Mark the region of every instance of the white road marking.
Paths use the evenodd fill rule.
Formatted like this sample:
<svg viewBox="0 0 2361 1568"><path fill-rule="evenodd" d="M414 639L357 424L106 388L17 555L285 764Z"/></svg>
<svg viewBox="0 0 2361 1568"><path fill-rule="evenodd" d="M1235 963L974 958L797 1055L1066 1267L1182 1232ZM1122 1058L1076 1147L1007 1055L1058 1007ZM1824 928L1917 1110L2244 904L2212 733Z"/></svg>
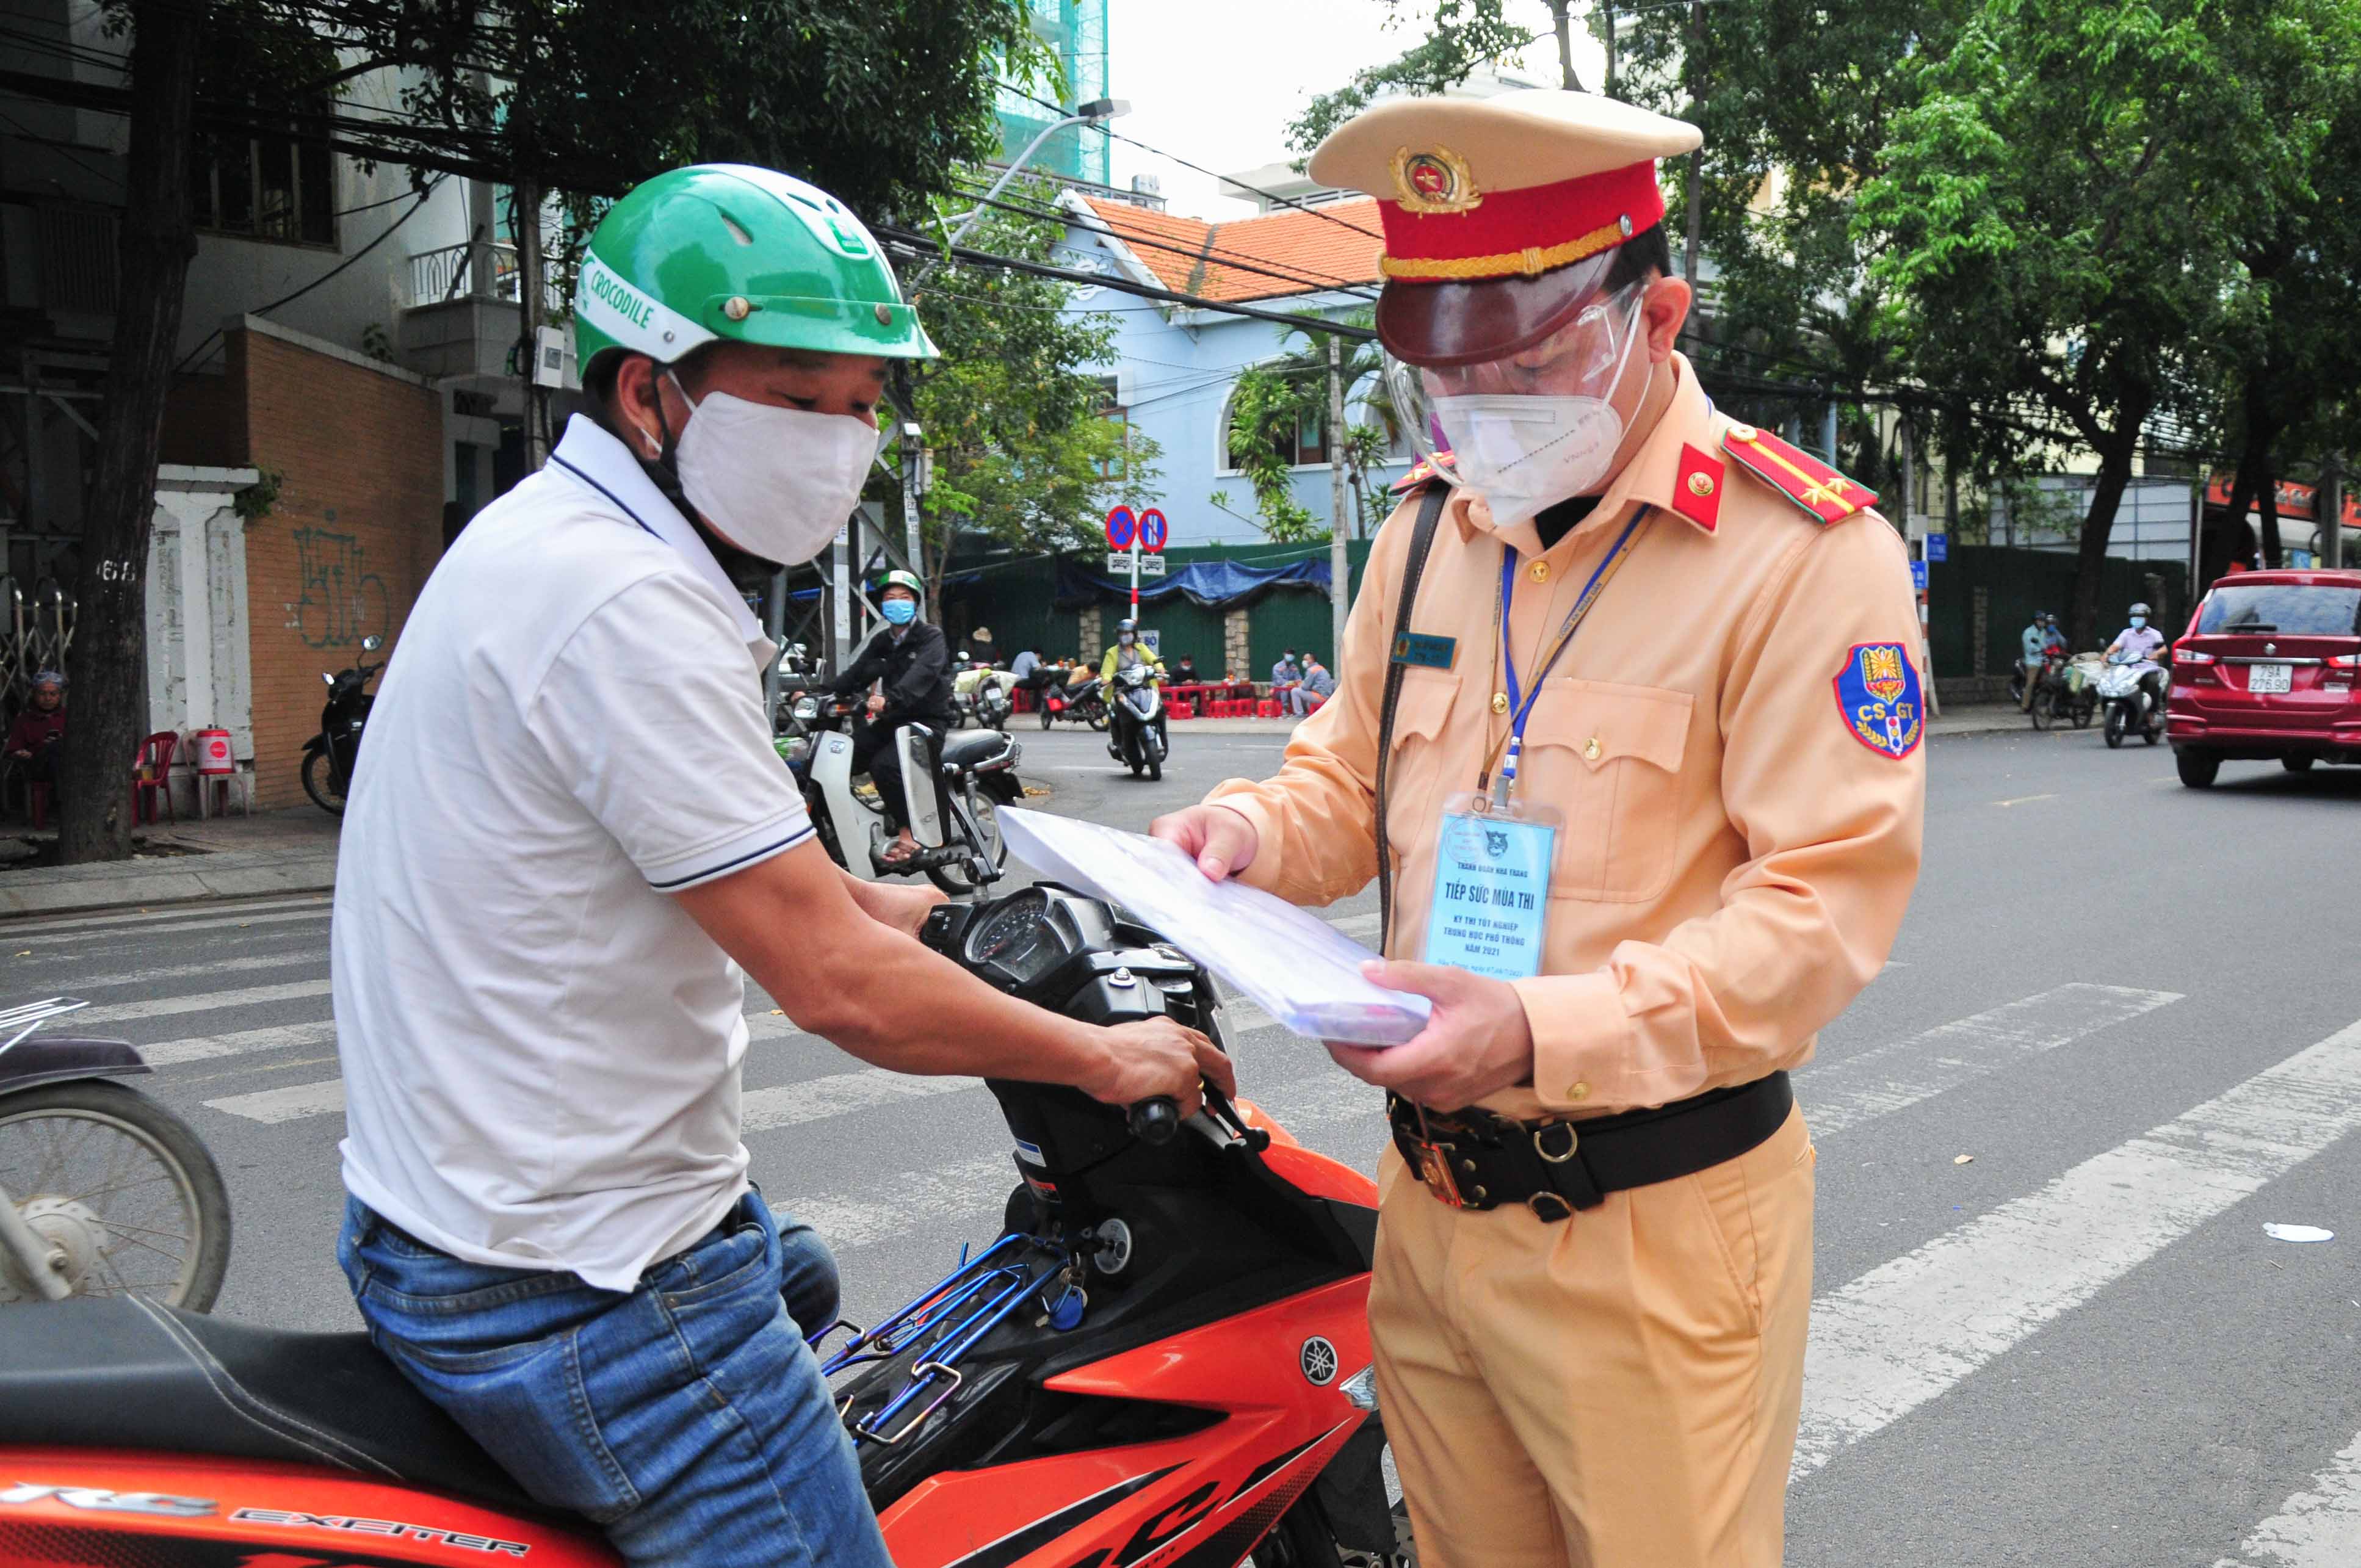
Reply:
<svg viewBox="0 0 2361 1568"><path fill-rule="evenodd" d="M336 1032L332 1019L309 1023L252 1029L206 1036L194 1036L137 1047L142 1057L151 1068L290 1047L334 1045Z"/></svg>
<svg viewBox="0 0 2361 1568"><path fill-rule="evenodd" d="M2361 1024L2356 1024L2248 1079L2216 1098L2076 1167L2036 1192L2015 1200L1815 1299L1807 1355L1803 1419L1792 1475L1806 1478L1851 1444L1909 1415L2207 1222L2361 1127Z"/></svg>
<svg viewBox="0 0 2361 1568"><path fill-rule="evenodd" d="M314 981L201 992L92 1006L71 1015L75 1026L174 1015L189 1013L320 997L330 994L330 980L323 978Z"/></svg>
<svg viewBox="0 0 2361 1568"><path fill-rule="evenodd" d="M2261 1522L2242 1542L2237 1559L2221 1558L2213 1568L2349 1568L2361 1555L2361 1434L2312 1478L2311 1486L2289 1497L2278 1513Z"/></svg>
<svg viewBox="0 0 2361 1568"><path fill-rule="evenodd" d="M68 980L44 981L72 996L92 989L131 985L272 969L291 970L319 968L328 960L326 952L265 954L79 976Z"/></svg>
<svg viewBox="0 0 2361 1568"><path fill-rule="evenodd" d="M882 1104L962 1092L983 1088L980 1079L955 1077L918 1077L867 1068L748 1092L742 1098L742 1133L751 1134L859 1112Z"/></svg>
<svg viewBox="0 0 2361 1568"><path fill-rule="evenodd" d="M1012 1154L1005 1151L935 1168L902 1172L893 1178L890 1201L832 1196L786 1201L782 1206L797 1219L812 1225L833 1248L843 1251L892 1239L933 1221L954 1221L994 1213L1018 1179Z"/></svg>
<svg viewBox="0 0 2361 1568"><path fill-rule="evenodd" d="M203 1102L210 1108L266 1124L272 1124L330 1114L342 1114L346 1105L346 1092L341 1078L209 1100Z"/></svg>
<svg viewBox="0 0 2361 1568"><path fill-rule="evenodd" d="M2051 799L2059 798L2055 793L2046 793L2019 797L2015 797L1995 801L1991 804L2002 807L2012 807L2019 805Z"/></svg>
<svg viewBox="0 0 2361 1568"><path fill-rule="evenodd" d="M2180 1000L2180 993L2073 982L1865 1051L1803 1069L1797 1077L1806 1118L1816 1136L1825 1136L1921 1102L1937 1094Z"/></svg>

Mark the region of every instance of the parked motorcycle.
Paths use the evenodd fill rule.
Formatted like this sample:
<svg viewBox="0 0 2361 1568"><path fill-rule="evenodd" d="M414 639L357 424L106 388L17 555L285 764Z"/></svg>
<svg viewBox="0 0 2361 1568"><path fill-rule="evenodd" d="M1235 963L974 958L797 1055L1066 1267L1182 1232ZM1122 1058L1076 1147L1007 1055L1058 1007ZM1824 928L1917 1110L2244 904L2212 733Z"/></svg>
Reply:
<svg viewBox="0 0 2361 1568"><path fill-rule="evenodd" d="M366 690L368 684L383 667L362 661L338 674L322 674L329 690L319 733L306 743L301 766L303 789L313 802L331 814L343 814L367 718L374 699ZM381 646L381 639L370 634L360 643L365 655Z"/></svg>
<svg viewBox="0 0 2361 1568"><path fill-rule="evenodd" d="M1007 672L980 663L956 673L953 683L953 704L961 723L998 730L1005 729L1014 708L1012 694L1013 679Z"/></svg>
<svg viewBox="0 0 2361 1568"><path fill-rule="evenodd" d="M2165 706L2160 692L2145 677L2163 674L2163 666L2153 661L2119 653L2109 657L2095 687L2097 698L2105 709L2103 729L2106 744L2112 749L2121 747L2129 733L2137 732L2146 743L2152 746L2162 740L2165 729Z"/></svg>
<svg viewBox="0 0 2361 1568"><path fill-rule="evenodd" d="M71 998L54 998L0 1011L0 1306L59 1300L72 1297L131 1296L194 1312L209 1310L221 1286L231 1248L228 1197L218 1169L192 1129L165 1106L115 1080L149 1072L136 1048L121 1041L35 1035L44 1022L86 1005ZM20 1314L11 1314L0 1340L13 1334Z"/></svg>
<svg viewBox="0 0 2361 1568"><path fill-rule="evenodd" d="M1169 751L1168 721L1163 709L1159 672L1151 664L1138 663L1118 669L1114 675L1114 692L1108 704L1109 753L1127 765L1134 776L1160 781L1162 763Z"/></svg>
<svg viewBox="0 0 2361 1568"><path fill-rule="evenodd" d="M857 705L831 696L805 694L789 706L790 719L801 733L783 743L782 754L795 773L822 843L836 863L866 881L924 874L953 897L977 892L1003 875L1006 853L997 814L999 806L1021 804L1024 787L1016 772L1022 749L1002 730L946 733L928 724L905 724L895 737L902 767L906 813L920 852L898 863L887 863L883 854L890 839L883 811L855 791L852 762Z"/></svg>
<svg viewBox="0 0 2361 1568"><path fill-rule="evenodd" d="M1122 1111L1065 1088L988 1080L1012 1136L1016 1177L1001 1234L876 1325L810 1324L894 1562L906 1568L1089 1568L1180 1563L1290 1568L1403 1563L1400 1525L1388 1504L1366 1307L1378 1193L1367 1177L1300 1146L1257 1108L1210 1093L1205 1112L1180 1124L1169 1100ZM301 1333L93 1301L25 1314L0 1343L0 1558L174 1565L247 1563L396 1565L522 1560L549 1568L589 1568L616 1561L589 1525L531 1505L491 1460L357 1333ZM922 939L996 988L1096 1025L1167 1014L1219 1036L1214 992L1207 973L1110 905L1039 885L990 902L934 910Z"/></svg>
<svg viewBox="0 0 2361 1568"><path fill-rule="evenodd" d="M1085 675L1062 686L1051 685L1041 691L1040 728L1046 731L1060 720L1085 723L1093 730L1104 731L1108 725L1107 703L1100 680L1094 675Z"/></svg>

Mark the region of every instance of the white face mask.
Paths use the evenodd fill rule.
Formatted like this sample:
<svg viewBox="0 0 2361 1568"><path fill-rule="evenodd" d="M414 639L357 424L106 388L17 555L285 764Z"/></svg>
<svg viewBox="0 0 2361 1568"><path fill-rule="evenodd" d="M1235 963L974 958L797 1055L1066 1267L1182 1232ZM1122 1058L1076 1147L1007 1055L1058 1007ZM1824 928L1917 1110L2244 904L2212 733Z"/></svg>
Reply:
<svg viewBox="0 0 2361 1568"><path fill-rule="evenodd" d="M1509 525L1532 516L1554 503L1588 491L1607 477L1625 432L1624 422L1611 401L1641 334L1635 311L1612 378L1601 395L1526 394L1473 394L1433 397L1432 406L1451 445L1453 466L1461 480L1483 494L1495 523Z"/></svg>
<svg viewBox="0 0 2361 1568"><path fill-rule="evenodd" d="M855 506L880 444L879 431L862 419L752 402L719 390L692 400L675 379L673 385L690 404L692 414L680 434L675 460L684 496L719 533L751 554L785 565L800 565L819 555L845 525Z"/></svg>

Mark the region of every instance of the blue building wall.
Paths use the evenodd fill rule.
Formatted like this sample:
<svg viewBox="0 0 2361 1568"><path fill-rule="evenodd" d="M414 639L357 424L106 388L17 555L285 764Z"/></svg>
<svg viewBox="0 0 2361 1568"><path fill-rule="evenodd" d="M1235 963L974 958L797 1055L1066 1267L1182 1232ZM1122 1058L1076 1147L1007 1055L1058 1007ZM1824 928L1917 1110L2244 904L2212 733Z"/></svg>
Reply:
<svg viewBox="0 0 2361 1568"><path fill-rule="evenodd" d="M1160 445L1161 507L1171 525L1171 545L1247 543L1265 540L1252 490L1224 453L1226 405L1241 371L1287 354L1291 329L1268 322L1164 305L1107 289L1079 293L1069 308L1080 313L1109 313L1118 323L1115 356L1101 370L1115 381L1115 395L1136 429ZM1070 225L1059 263L1115 277L1139 276L1124 263L1120 242L1078 225ZM1332 512L1330 468L1325 463L1298 466L1293 475L1294 495L1324 530ZM1329 294L1257 302L1257 307L1325 317L1367 305L1366 300ZM1386 484L1406 473L1410 460L1404 456L1381 470ZM1358 422L1353 408L1367 387L1347 389L1347 422Z"/></svg>

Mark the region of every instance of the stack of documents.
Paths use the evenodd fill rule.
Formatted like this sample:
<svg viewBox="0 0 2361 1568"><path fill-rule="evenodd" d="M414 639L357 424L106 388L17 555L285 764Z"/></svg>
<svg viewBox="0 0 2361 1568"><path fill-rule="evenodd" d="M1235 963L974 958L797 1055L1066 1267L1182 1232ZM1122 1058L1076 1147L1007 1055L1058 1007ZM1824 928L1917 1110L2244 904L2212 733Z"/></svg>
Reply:
<svg viewBox="0 0 2361 1568"><path fill-rule="evenodd" d="M1367 1046L1391 1046L1411 1040L1423 1028L1432 1010L1427 998L1375 986L1359 972L1361 964L1378 956L1305 910L1234 881L1211 883L1177 847L1138 834L1032 810L1004 806L998 814L1010 851L1050 879L1123 906L1295 1033L1316 1038Z"/></svg>

